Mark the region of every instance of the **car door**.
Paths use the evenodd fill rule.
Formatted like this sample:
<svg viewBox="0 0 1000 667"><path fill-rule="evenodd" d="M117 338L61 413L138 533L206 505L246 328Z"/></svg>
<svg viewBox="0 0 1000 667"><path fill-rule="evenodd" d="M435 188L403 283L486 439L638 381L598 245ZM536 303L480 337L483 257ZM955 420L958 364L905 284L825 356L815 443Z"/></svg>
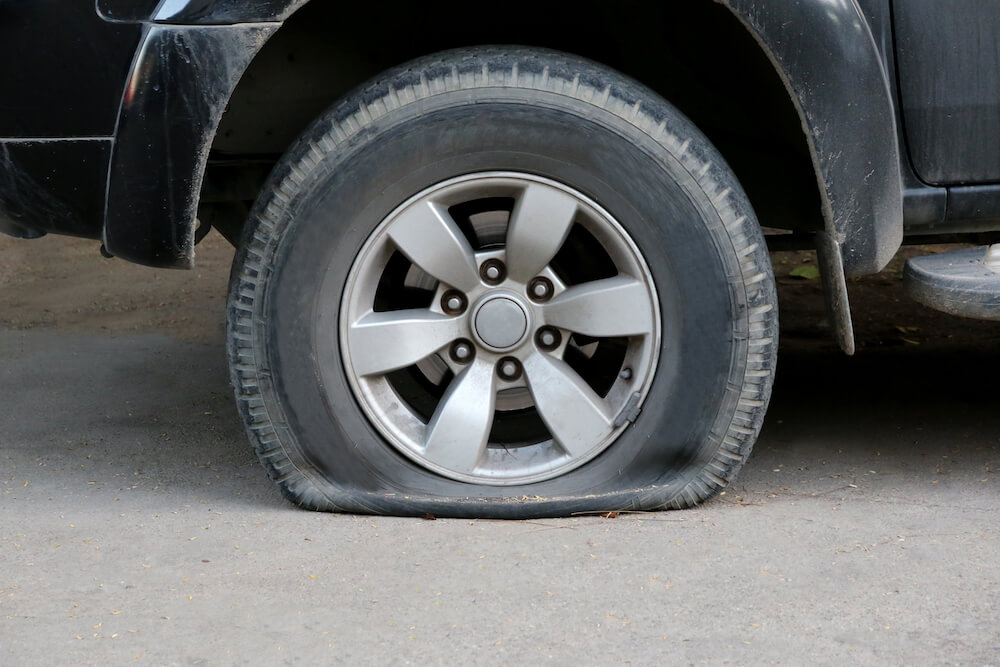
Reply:
<svg viewBox="0 0 1000 667"><path fill-rule="evenodd" d="M1000 182L1000 0L893 0L893 19L902 113L909 154L915 172L924 182L934 185L949 185Z"/></svg>

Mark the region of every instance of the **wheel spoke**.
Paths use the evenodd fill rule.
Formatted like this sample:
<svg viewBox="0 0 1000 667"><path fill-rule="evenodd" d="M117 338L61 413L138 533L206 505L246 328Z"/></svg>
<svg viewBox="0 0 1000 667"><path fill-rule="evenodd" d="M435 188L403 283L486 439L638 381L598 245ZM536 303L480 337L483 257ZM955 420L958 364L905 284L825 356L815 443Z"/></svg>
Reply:
<svg viewBox="0 0 1000 667"><path fill-rule="evenodd" d="M612 419L604 402L569 365L559 359L539 353L530 356L523 364L529 387L540 415L556 442L571 456L583 455L612 430Z"/></svg>
<svg viewBox="0 0 1000 667"><path fill-rule="evenodd" d="M425 201L413 205L403 212L389 227L388 234L397 247L416 265L439 280L460 290L469 291L479 282L477 265L471 247L446 210L432 201Z"/></svg>
<svg viewBox="0 0 1000 667"><path fill-rule="evenodd" d="M461 335L460 319L435 313L424 308L395 311L370 313L351 326L348 333L351 360L355 371L359 376L383 374L415 363L445 346Z"/></svg>
<svg viewBox="0 0 1000 667"><path fill-rule="evenodd" d="M654 329L653 313L649 291L643 283L627 276L620 275L613 277L572 286L545 305L544 315L546 323L581 334L598 337L643 335L651 333Z"/></svg>
<svg viewBox="0 0 1000 667"><path fill-rule="evenodd" d="M656 291L645 260L623 227L582 192L542 177L518 172L474 170L423 189L382 223L365 243L346 280L338 324L342 337L343 367L325 364L321 371L332 387L335 374L346 373L361 411L391 447L421 469L459 483L512 488L562 477L612 445L642 398L628 387L648 387L657 366L661 322ZM602 369L622 356L622 378L607 395L584 367L561 357L566 344L581 362L596 355L587 366L610 381ZM409 288L434 291L433 303L409 300ZM591 258L594 243L604 248L604 260ZM498 209L500 198L507 198L509 214ZM383 306L411 309L383 312ZM576 271L565 262L583 262ZM607 259L616 267L606 273ZM466 222L477 228L475 239Z"/></svg>
<svg viewBox="0 0 1000 667"><path fill-rule="evenodd" d="M575 198L551 186L535 183L526 188L516 203L512 212L506 238L508 275L514 280L526 282L538 274L552 259L564 242L571 227L578 204Z"/></svg>
<svg viewBox="0 0 1000 667"><path fill-rule="evenodd" d="M474 361L452 381L427 427L424 456L429 461L450 471L469 474L475 470L485 451L493 420L496 394L494 364L483 361Z"/></svg>

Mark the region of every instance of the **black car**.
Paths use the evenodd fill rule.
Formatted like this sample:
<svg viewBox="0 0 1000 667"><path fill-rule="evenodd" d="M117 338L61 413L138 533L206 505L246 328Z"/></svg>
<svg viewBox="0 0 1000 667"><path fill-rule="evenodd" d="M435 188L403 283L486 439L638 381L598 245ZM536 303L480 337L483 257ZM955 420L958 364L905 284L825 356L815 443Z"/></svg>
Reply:
<svg viewBox="0 0 1000 667"><path fill-rule="evenodd" d="M750 452L767 408L775 364L778 314L768 248L816 248L834 332L847 354L854 346L845 279L881 270L905 241L984 242L986 246L910 260L906 280L917 301L960 315L1000 320L1000 245L988 247L1000 229L1000 1L989 0L694 0L635 3L384 3L366 6L320 0L6 0L0 8L0 230L23 239L54 233L94 238L104 254L151 266L191 268L199 240L213 227L237 247L228 303L230 376L249 437L266 469L288 497L305 508L359 512L509 517L688 507L710 498L729 483Z"/></svg>

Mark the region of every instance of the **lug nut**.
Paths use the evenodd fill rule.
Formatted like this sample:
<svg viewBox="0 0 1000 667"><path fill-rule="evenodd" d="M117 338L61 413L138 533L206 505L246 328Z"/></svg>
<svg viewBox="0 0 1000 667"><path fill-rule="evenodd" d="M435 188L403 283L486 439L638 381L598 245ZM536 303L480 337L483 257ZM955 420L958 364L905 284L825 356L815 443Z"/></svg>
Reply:
<svg viewBox="0 0 1000 667"><path fill-rule="evenodd" d="M501 261L496 259L488 259L481 265L480 274L483 280L487 283L493 285L501 283L506 277L506 271L505 267Z"/></svg>
<svg viewBox="0 0 1000 667"><path fill-rule="evenodd" d="M456 362L461 363L466 363L472 360L473 354L473 348L471 343L465 340L459 340L454 343L451 348L450 353L451 358Z"/></svg>
<svg viewBox="0 0 1000 667"><path fill-rule="evenodd" d="M467 306L467 300L463 293L454 290L449 290L442 295L441 306L445 313L452 315L463 313Z"/></svg>
<svg viewBox="0 0 1000 667"><path fill-rule="evenodd" d="M528 292L530 298L536 301L546 301L552 297L553 293L553 287L551 281L544 277L536 277L529 283Z"/></svg>
<svg viewBox="0 0 1000 667"><path fill-rule="evenodd" d="M536 342L542 350L550 351L558 348L561 342L561 335L557 329L549 326L546 326L539 329L536 335Z"/></svg>
<svg viewBox="0 0 1000 667"><path fill-rule="evenodd" d="M498 373L501 378L510 381L516 380L521 375L521 365L517 360L511 357L503 358L498 365Z"/></svg>

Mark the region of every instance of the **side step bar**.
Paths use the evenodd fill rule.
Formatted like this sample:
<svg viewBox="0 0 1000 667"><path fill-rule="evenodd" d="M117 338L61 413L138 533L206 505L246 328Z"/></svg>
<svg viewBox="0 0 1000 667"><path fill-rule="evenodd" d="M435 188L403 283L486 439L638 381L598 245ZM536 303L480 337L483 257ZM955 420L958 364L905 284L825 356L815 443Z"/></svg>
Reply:
<svg viewBox="0 0 1000 667"><path fill-rule="evenodd" d="M958 250L939 254L915 257L907 261L904 273L904 281L908 295L918 302L935 309L951 314L970 318L1000 321L1000 243L992 246Z"/></svg>

